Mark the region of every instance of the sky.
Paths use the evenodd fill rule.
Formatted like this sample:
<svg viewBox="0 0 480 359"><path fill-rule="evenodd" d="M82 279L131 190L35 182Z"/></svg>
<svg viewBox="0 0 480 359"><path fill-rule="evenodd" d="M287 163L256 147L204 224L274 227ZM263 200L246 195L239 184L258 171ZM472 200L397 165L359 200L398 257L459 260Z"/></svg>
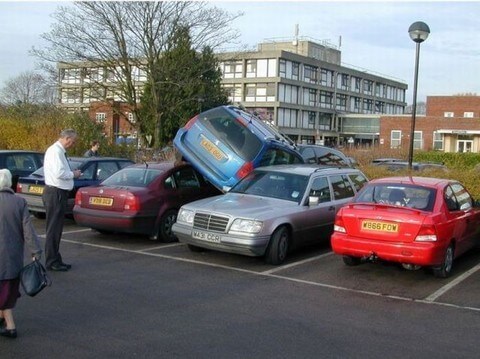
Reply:
<svg viewBox="0 0 480 359"><path fill-rule="evenodd" d="M425 1L338 1L210 1L210 5L218 7L232 13L244 12L242 16L232 23L232 27L239 31L241 44L253 49L259 43L267 41L293 40L297 23L300 37L321 41L326 40L337 47L341 40L342 64L348 67L358 68L396 79L408 84L406 99L408 104L412 104L415 63L415 43L409 38L408 29L413 22L424 21L431 30L428 39L420 45L419 70L417 96L418 101L425 101L427 96L450 95L470 93L480 95L480 81L477 73L480 60L480 22L477 17L480 12L480 1ZM9 80L24 72L36 69L37 59L29 55L30 48L44 46L40 35L49 31L53 20L50 16L61 3L44 1L0 1L0 88ZM233 44L227 51L232 51L241 47Z"/></svg>

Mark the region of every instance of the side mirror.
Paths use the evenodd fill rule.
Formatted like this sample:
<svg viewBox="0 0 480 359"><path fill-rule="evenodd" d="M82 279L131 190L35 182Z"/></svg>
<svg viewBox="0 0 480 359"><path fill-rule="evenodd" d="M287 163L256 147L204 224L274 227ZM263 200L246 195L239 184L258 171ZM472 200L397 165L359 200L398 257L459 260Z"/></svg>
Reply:
<svg viewBox="0 0 480 359"><path fill-rule="evenodd" d="M309 196L309 198L308 205L310 206L314 206L318 205L319 201L319 197L317 196Z"/></svg>

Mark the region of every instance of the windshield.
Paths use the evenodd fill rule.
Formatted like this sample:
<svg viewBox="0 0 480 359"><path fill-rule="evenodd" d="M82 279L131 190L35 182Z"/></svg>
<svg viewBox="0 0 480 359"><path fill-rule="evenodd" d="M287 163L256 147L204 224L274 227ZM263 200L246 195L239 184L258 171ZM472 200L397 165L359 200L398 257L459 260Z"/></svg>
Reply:
<svg viewBox="0 0 480 359"><path fill-rule="evenodd" d="M157 169L139 168L125 168L115 173L102 182L102 185L111 186L127 186L142 187L146 187L156 178L161 175L164 171Z"/></svg>
<svg viewBox="0 0 480 359"><path fill-rule="evenodd" d="M235 193L240 193L256 195L287 200L299 203L303 197L308 181L308 177L296 174L283 173L274 171L254 171L242 180L234 187L229 191Z"/></svg>
<svg viewBox="0 0 480 359"><path fill-rule="evenodd" d="M365 186L359 193L354 202L359 203L374 203L387 204L397 206L413 208L431 212L433 209L436 193L435 189L412 185L394 184L371 184Z"/></svg>

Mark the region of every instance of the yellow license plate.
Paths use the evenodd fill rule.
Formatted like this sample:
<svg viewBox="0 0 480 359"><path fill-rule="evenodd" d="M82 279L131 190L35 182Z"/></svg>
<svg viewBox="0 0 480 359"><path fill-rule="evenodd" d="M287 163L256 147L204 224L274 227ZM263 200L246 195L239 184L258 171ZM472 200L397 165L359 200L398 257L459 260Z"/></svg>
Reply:
<svg viewBox="0 0 480 359"><path fill-rule="evenodd" d="M43 186L29 186L29 193L42 194L43 194L44 188Z"/></svg>
<svg viewBox="0 0 480 359"><path fill-rule="evenodd" d="M389 232L390 233L398 233L399 224L395 223L384 222L378 221L374 221L364 220L361 225L361 229L367 231Z"/></svg>
<svg viewBox="0 0 480 359"><path fill-rule="evenodd" d="M226 158L226 155L220 150L219 150L217 146L207 139L202 137L201 141L201 145L213 156L218 160L220 161Z"/></svg>
<svg viewBox="0 0 480 359"><path fill-rule="evenodd" d="M102 206L112 206L113 204L113 200L112 198L98 197L90 197L89 202L89 204L92 204Z"/></svg>

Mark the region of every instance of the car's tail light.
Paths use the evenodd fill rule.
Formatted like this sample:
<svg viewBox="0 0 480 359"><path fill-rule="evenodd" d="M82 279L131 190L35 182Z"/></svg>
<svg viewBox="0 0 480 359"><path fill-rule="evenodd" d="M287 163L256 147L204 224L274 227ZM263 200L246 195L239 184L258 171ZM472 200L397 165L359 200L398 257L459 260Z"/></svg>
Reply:
<svg viewBox="0 0 480 359"><path fill-rule="evenodd" d="M22 191L22 185L19 183L17 183L16 190L17 193L21 193Z"/></svg>
<svg viewBox="0 0 480 359"><path fill-rule="evenodd" d="M430 224L431 225L422 225L417 236L416 235L415 241L420 242L430 242L437 241L437 237L436 233L435 226Z"/></svg>
<svg viewBox="0 0 480 359"><path fill-rule="evenodd" d="M125 210L136 211L140 209L140 202L138 197L131 193L128 193L125 199L124 206L124 208Z"/></svg>
<svg viewBox="0 0 480 359"><path fill-rule="evenodd" d="M75 205L81 206L82 205L81 196L81 191L77 191L76 195L75 196Z"/></svg>
<svg viewBox="0 0 480 359"><path fill-rule="evenodd" d="M196 121L198 117L198 116L199 115L195 116L188 121L184 127L187 130L191 128Z"/></svg>
<svg viewBox="0 0 480 359"><path fill-rule="evenodd" d="M241 179L247 175L252 171L253 171L253 163L251 162L247 162L237 171L236 176L239 179Z"/></svg>
<svg viewBox="0 0 480 359"><path fill-rule="evenodd" d="M346 233L346 230L344 225L343 218L342 216L337 214L334 225L334 231L342 233Z"/></svg>

